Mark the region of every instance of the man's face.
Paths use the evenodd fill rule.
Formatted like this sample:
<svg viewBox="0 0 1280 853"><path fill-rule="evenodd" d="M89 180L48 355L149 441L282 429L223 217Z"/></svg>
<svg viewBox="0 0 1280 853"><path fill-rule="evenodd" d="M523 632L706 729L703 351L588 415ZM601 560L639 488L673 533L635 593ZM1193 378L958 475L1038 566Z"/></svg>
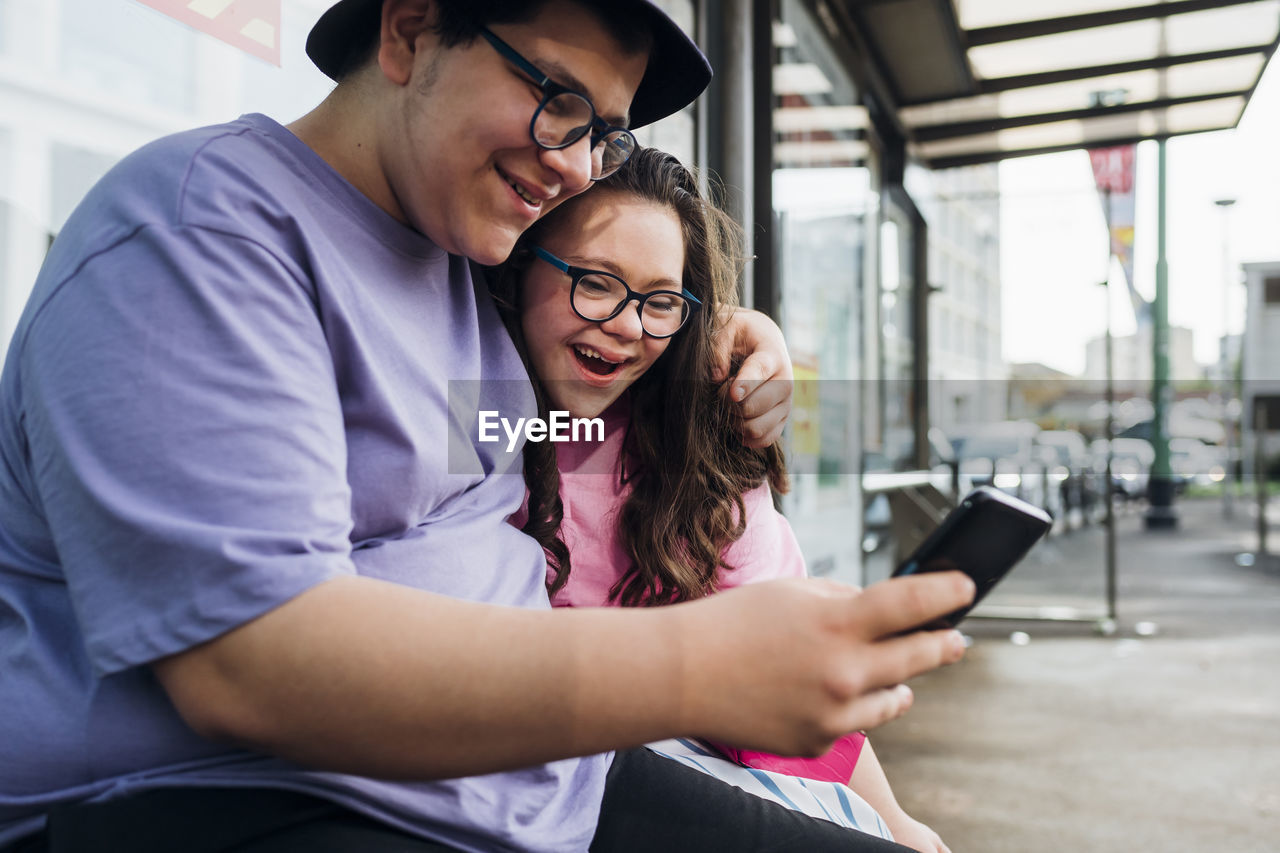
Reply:
<svg viewBox="0 0 1280 853"><path fill-rule="evenodd" d="M542 215L590 186L590 135L562 150L543 150L533 142L528 128L543 91L483 39L444 50L433 32L417 37L411 79L402 89L398 111L391 119L390 143L380 146L380 160L392 193L406 220L444 249L484 264L498 263L508 256L518 236ZM553 80L587 95L606 123L625 126L630 103L645 70L647 54L627 53L594 14L569 0L550 0L528 23L492 25L493 32Z"/></svg>

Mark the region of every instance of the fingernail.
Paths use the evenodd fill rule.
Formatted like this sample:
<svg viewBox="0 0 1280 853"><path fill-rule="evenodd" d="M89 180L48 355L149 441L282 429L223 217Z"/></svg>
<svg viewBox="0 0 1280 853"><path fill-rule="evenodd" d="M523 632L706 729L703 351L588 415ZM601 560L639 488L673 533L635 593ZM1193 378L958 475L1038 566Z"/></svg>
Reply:
<svg viewBox="0 0 1280 853"><path fill-rule="evenodd" d="M734 400L739 402L745 397L746 393L745 386L739 384L734 386L732 393Z"/></svg>
<svg viewBox="0 0 1280 853"><path fill-rule="evenodd" d="M967 641L963 634L958 631L952 630L948 639L948 644L953 654L958 657L964 653L968 645Z"/></svg>

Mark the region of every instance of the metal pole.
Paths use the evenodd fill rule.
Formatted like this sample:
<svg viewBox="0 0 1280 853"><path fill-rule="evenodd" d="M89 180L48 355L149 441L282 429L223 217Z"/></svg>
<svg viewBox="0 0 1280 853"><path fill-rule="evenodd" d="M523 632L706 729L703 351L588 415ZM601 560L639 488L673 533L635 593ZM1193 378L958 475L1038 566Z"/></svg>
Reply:
<svg viewBox="0 0 1280 853"><path fill-rule="evenodd" d="M773 137L774 133L773 114L774 98L772 70L778 63L777 52L773 42L773 23L780 18L776 0L759 0L750 4L753 16L749 60L752 71L751 85L753 101L750 113L753 138L748 169L752 174L751 219L746 221L754 232L752 250L756 260L753 265L753 307L780 321L781 296L778 257L778 220L775 212L772 185L774 160Z"/></svg>
<svg viewBox="0 0 1280 853"><path fill-rule="evenodd" d="M1112 441L1114 430L1114 388L1112 319L1110 289L1110 273L1112 252L1111 231L1111 189L1104 190L1104 215L1106 224L1108 249L1103 283L1106 304L1105 313L1105 393L1106 407L1105 424L1106 456L1104 489L1105 499L1105 554L1107 617L1114 623L1117 618L1117 557L1115 515L1114 506Z"/></svg>
<svg viewBox="0 0 1280 853"><path fill-rule="evenodd" d="M743 255L749 258L755 255L754 157L753 88L755 71L753 61L753 18L751 4L746 0L715 0L708 4L704 14L706 42L716 53L716 74L702 103L708 105L707 152L706 168L723 181L725 209L743 226ZM755 264L747 264L742 272L740 300L743 307L755 307Z"/></svg>
<svg viewBox="0 0 1280 853"><path fill-rule="evenodd" d="M1153 414L1151 436L1155 457L1148 480L1148 509L1144 518L1146 529L1171 529L1178 525L1178 517L1174 504L1174 489L1171 472L1167 429L1169 405L1172 395L1169 379L1168 341L1168 267L1166 251L1167 221L1167 139L1158 139L1158 200L1156 289L1152 321L1153 371L1152 394Z"/></svg>
<svg viewBox="0 0 1280 853"><path fill-rule="evenodd" d="M1233 396L1233 363L1230 339L1230 314L1229 301L1232 279L1229 247L1230 243L1229 210L1237 201L1233 198L1222 198L1214 202L1222 212L1221 222L1222 226L1221 245L1223 255L1222 264L1224 278L1222 297L1223 330L1221 351L1222 373L1220 380L1221 410L1224 433L1223 438L1224 457L1223 498L1222 510L1224 519L1232 519L1234 514L1232 487L1233 483L1232 444L1233 429L1230 412Z"/></svg>
<svg viewBox="0 0 1280 853"><path fill-rule="evenodd" d="M1106 403L1105 436L1106 440L1105 493L1106 588L1108 618L1114 621L1117 617L1117 545L1113 479L1113 459L1112 444L1114 432L1114 414L1113 336L1111 324L1110 291L1109 282L1105 282L1107 299L1105 348L1106 370Z"/></svg>
<svg viewBox="0 0 1280 853"><path fill-rule="evenodd" d="M1254 472L1257 503L1257 516L1258 548L1257 559L1260 564L1267 559L1268 551L1267 535L1268 531L1267 514L1268 490L1265 446L1268 427L1267 405L1256 395L1254 399L1256 442Z"/></svg>

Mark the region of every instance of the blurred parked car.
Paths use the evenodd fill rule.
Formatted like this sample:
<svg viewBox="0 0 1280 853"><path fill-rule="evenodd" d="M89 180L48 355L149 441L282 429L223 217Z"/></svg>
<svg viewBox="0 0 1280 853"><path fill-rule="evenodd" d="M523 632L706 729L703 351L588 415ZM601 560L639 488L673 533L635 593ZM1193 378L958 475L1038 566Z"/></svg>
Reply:
<svg viewBox="0 0 1280 853"><path fill-rule="evenodd" d="M1197 410L1181 404L1176 404L1168 419L1168 435L1172 438L1188 438L1198 440L1202 443L1221 443L1225 437L1225 432L1220 415L1211 420L1197 415ZM1152 432L1152 420L1148 418L1137 422L1117 433L1118 437L1141 438L1150 441ZM1187 403L1193 401L1181 401Z"/></svg>
<svg viewBox="0 0 1280 853"><path fill-rule="evenodd" d="M1056 452L1050 448L1038 445L1035 440L1041 430L1036 424L1024 421L1008 421L977 425L956 426L946 432L958 460L961 478L974 486L989 484L1043 508L1052 515L1059 516L1062 508L1060 490L1053 471L1058 468Z"/></svg>
<svg viewBox="0 0 1280 853"><path fill-rule="evenodd" d="M1135 438L1114 438L1111 443L1112 465L1112 492L1126 500L1146 497L1150 472L1155 456L1154 449L1149 441ZM1098 439L1091 446L1094 470L1100 474L1105 471L1107 448L1106 439Z"/></svg>
<svg viewBox="0 0 1280 853"><path fill-rule="evenodd" d="M953 503L974 487L972 483L958 472L959 463L945 434L935 426L925 435L928 451L926 480L945 498ZM913 461L914 449L914 433L908 430L888 430L882 450L866 452L864 464L867 473L916 471L918 467ZM880 492L866 496L863 521L863 551L868 554L876 552L892 541L893 516L888 494Z"/></svg>
<svg viewBox="0 0 1280 853"><path fill-rule="evenodd" d="M1190 485L1205 486L1221 483L1225 477L1225 455L1222 448L1212 446L1193 438L1174 438L1169 440L1170 464L1173 481L1176 489L1180 492Z"/></svg>
<svg viewBox="0 0 1280 853"><path fill-rule="evenodd" d="M893 470L897 471L918 470L920 466L914 462L914 432L906 429L889 429L886 434L882 452L869 451L865 456L864 465L866 471ZM941 492L954 496L954 471L957 466L956 454L945 433L937 427L932 427L925 434L927 457L924 469L929 471L930 482ZM968 492L967 483L962 478L960 484L960 494Z"/></svg>
<svg viewBox="0 0 1280 853"><path fill-rule="evenodd" d="M1053 451L1055 455L1053 478L1058 484L1063 511L1074 509L1088 510L1092 506L1101 479L1095 478L1087 441L1079 432L1072 430L1043 430L1036 435L1036 443Z"/></svg>

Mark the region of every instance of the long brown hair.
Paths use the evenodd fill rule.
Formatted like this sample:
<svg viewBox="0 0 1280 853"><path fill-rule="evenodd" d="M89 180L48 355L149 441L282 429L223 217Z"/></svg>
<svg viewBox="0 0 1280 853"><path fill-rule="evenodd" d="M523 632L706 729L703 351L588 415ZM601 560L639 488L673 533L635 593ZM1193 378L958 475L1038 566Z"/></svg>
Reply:
<svg viewBox="0 0 1280 853"><path fill-rule="evenodd" d="M775 491L788 490L783 454L777 444L760 451L743 446L735 409L712 376L713 341L723 310L737 305L737 275L742 262L741 233L736 223L700 192L695 176L671 155L651 148L637 150L625 165L591 191L597 200L603 192L631 196L664 206L678 214L685 245L683 285L703 303L655 364L630 387L630 422L624 442L621 476L632 488L617 518L617 533L633 565L611 590L611 599L628 606L667 604L701 597L715 590L718 571L734 569L723 562L722 551L745 532L744 493L768 480ZM525 444L524 469L529 493L528 520L523 529L543 545L555 575L549 590L554 594L567 582L571 569L570 556L558 532L564 514L553 442L538 442ZM519 240L510 260L491 277L492 290L521 353L529 365L520 327L520 281L531 260L532 248L565 214L559 209L534 225ZM540 415L547 417L546 394L537 387Z"/></svg>

